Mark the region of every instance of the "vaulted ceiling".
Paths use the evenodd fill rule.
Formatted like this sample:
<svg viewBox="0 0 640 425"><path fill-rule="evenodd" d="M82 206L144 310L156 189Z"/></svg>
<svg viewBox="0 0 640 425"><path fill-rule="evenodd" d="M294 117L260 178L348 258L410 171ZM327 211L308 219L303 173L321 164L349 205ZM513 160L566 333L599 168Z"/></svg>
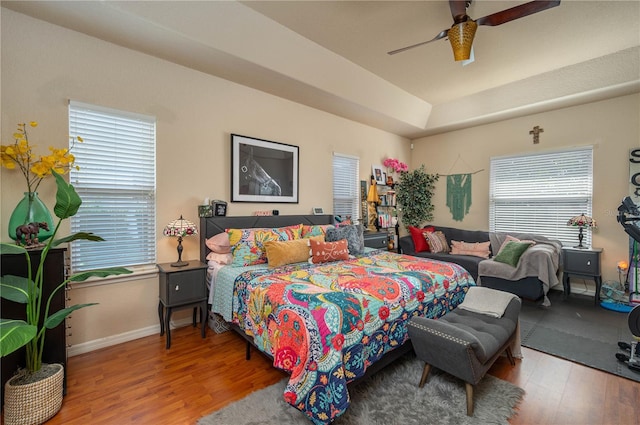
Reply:
<svg viewBox="0 0 640 425"><path fill-rule="evenodd" d="M587 1L565 0L557 7L495 27L479 26L474 42L475 62L465 66L454 61L449 42L444 39L392 56L385 52L430 39L453 23L448 1L121 1L1 1L3 7L77 31L347 118L412 138L640 91L640 1ZM477 18L526 2L474 0L466 11L471 17Z"/></svg>

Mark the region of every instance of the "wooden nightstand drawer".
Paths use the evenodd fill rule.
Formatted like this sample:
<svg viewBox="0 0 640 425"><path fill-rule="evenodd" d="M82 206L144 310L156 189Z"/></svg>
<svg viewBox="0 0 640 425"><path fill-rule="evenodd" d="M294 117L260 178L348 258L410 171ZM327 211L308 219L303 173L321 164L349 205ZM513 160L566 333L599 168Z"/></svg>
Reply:
<svg viewBox="0 0 640 425"><path fill-rule="evenodd" d="M582 251L565 249L564 252L565 257L564 260L564 272L575 273L589 275L600 275L600 253L592 251Z"/></svg>
<svg viewBox="0 0 640 425"><path fill-rule="evenodd" d="M168 264L164 264L158 265L160 270L159 279L159 295L160 299L165 306L175 306L207 299L206 276L206 265L199 262L192 262L184 267L172 267Z"/></svg>
<svg viewBox="0 0 640 425"><path fill-rule="evenodd" d="M377 249L387 249L388 235L386 232L373 232L369 233L364 233L364 246Z"/></svg>
<svg viewBox="0 0 640 425"><path fill-rule="evenodd" d="M206 287L202 283L204 277L204 270L193 270L175 274L167 274L166 297L167 304L179 304L199 300L206 296Z"/></svg>

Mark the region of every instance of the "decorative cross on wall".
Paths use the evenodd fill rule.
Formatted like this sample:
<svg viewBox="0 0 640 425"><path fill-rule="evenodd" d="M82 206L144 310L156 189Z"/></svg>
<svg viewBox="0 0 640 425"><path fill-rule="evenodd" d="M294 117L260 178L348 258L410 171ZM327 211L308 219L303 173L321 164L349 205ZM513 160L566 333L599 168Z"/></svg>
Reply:
<svg viewBox="0 0 640 425"><path fill-rule="evenodd" d="M532 135L533 135L533 144L538 144L539 142L539 134L545 131L543 130L545 129L538 127L540 126L536 126L528 133Z"/></svg>

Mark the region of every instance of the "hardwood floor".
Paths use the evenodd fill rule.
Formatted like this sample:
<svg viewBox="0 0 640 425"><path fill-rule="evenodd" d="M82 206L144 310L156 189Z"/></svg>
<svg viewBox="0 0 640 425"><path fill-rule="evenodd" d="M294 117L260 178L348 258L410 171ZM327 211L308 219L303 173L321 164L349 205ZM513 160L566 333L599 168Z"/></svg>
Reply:
<svg viewBox="0 0 640 425"><path fill-rule="evenodd" d="M245 361L245 343L241 337L232 332L217 334L208 329L206 340L201 339L199 330L191 327L172 330L172 347L166 351L164 338L156 335L70 358L68 374L68 390L61 410L48 424L93 424L194 424L201 417L247 395L251 392L274 383L287 375L272 368L269 360L253 350L251 361ZM604 424L631 425L640 423L640 383L615 376L528 349L523 348L524 360L517 360L516 367L511 367L505 357L499 359L490 371L492 375L511 382L525 389L525 398L519 405L517 415L510 419L510 424Z"/></svg>

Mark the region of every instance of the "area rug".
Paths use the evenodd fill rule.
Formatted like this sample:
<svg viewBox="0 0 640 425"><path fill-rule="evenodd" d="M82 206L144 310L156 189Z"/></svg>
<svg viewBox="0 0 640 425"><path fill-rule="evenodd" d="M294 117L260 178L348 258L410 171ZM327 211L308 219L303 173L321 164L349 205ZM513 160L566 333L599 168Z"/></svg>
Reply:
<svg viewBox="0 0 640 425"><path fill-rule="evenodd" d="M595 305L593 297L581 295L572 295L564 301L562 291L549 291L551 307L543 307L524 302L520 313L521 341L523 346L640 382L640 373L629 369L624 363L618 361L614 355L618 352L625 352L618 348L617 341L632 342L632 335L628 326L628 313L613 311Z"/></svg>
<svg viewBox="0 0 640 425"><path fill-rule="evenodd" d="M350 387L351 403L345 414L334 421L334 425L371 425L416 424L420 423L457 425L461 424L476 425L480 423L508 424L508 418L514 414L514 408L524 394L524 390L510 383L488 375L474 389L474 417L466 416L466 396L464 382L433 368L427 383L423 388L417 387L424 365L410 353L373 376ZM198 425L238 425L281 424L310 425L310 421L304 414L284 402L283 395L285 384L284 380L267 388L257 391L234 403L199 420Z"/></svg>

